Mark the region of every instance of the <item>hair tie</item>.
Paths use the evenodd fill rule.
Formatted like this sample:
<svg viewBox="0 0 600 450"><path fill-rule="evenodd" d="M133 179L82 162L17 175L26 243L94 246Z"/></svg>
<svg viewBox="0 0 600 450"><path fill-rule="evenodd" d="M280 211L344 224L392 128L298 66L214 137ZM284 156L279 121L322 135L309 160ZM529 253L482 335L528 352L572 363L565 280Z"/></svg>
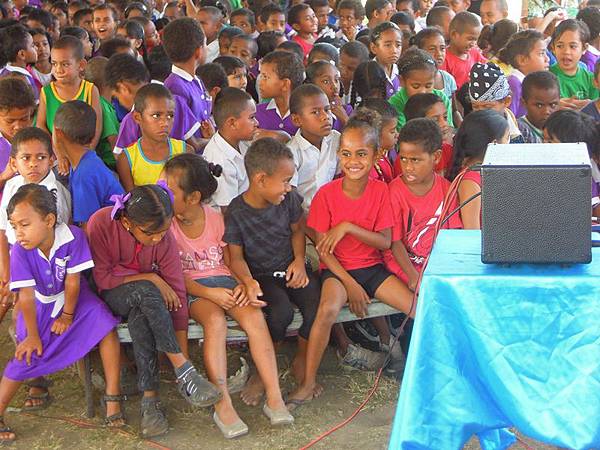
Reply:
<svg viewBox="0 0 600 450"><path fill-rule="evenodd" d="M222 168L220 165L209 162L208 165L210 173L215 177L220 177L220 176L222 173Z"/></svg>
<svg viewBox="0 0 600 450"><path fill-rule="evenodd" d="M174 204L174 195L173 193L168 186L166 181L164 180L160 180L155 184L157 185L163 189L168 195L172 204Z"/></svg>
<svg viewBox="0 0 600 450"><path fill-rule="evenodd" d="M111 212L111 220L114 220L117 213L125 208L127 202L131 196L131 192L126 194L114 194L110 197L110 201L115 202Z"/></svg>

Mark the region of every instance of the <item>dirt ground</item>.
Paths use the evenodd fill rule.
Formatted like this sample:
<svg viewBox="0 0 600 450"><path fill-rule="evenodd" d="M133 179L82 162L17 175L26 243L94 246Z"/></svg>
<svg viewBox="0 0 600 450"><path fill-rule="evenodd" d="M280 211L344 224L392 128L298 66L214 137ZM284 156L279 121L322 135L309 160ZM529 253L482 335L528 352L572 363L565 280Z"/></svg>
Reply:
<svg viewBox="0 0 600 450"><path fill-rule="evenodd" d="M53 403L47 410L35 413L21 414L18 410L24 399L25 390L22 389L6 416L6 420L19 437L13 448L20 449L177 449L297 449L307 444L314 438L348 417L362 401L373 384L374 374L355 371L348 372L339 367L334 352L329 348L322 369L321 383L325 386L324 394L318 400L302 406L295 414L296 420L293 426L277 429L270 426L259 408L246 407L238 398L235 403L240 415L250 428L250 434L235 441L225 441L211 419L212 414L209 409L191 409L179 395L172 381L165 380L161 389L161 396L166 405L171 428L168 434L152 442L141 439L137 433L139 422L139 396L126 401L125 408L129 425L124 431L102 429L101 412L97 407L95 419L85 419L85 405L82 385L74 368L69 368L51 377L54 382L52 389ZM382 377L377 391L365 408L351 423L314 446L315 449L373 450L386 449L400 385L394 380ZM5 320L0 329L0 365L4 365L14 352L14 347L7 334ZM553 450L553 448L528 440L528 445L516 444L512 450ZM290 378L283 370L282 387L285 393L293 388ZM198 344L193 344L191 357L199 366L200 356ZM232 349L231 354L232 370L236 368L237 356L245 349ZM475 450L480 448L476 440L472 440L464 449ZM290 356L288 352L279 358L283 367Z"/></svg>

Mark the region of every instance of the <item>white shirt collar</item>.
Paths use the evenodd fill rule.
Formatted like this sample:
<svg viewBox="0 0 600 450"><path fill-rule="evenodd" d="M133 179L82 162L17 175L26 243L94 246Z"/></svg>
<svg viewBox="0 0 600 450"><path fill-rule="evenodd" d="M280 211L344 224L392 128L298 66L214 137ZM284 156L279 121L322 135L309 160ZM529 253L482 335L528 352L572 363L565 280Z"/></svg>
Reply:
<svg viewBox="0 0 600 450"><path fill-rule="evenodd" d="M51 260L58 249L62 246L75 239L72 233L67 224L63 223L58 223L55 228L55 237L54 242L50 250L48 259L39 248L37 249L38 255L47 261Z"/></svg>
<svg viewBox="0 0 600 450"><path fill-rule="evenodd" d="M10 65L12 64L7 64L5 67L5 69L11 72L14 72L19 73L28 77L30 77L32 76L30 72L29 72L25 69L21 67Z"/></svg>
<svg viewBox="0 0 600 450"><path fill-rule="evenodd" d="M278 108L274 99L271 99L268 104L266 108L266 110L270 110L274 109L282 120L286 118L290 115L290 112L288 108L288 110L284 116L282 116L280 111Z"/></svg>
<svg viewBox="0 0 600 450"><path fill-rule="evenodd" d="M317 147L306 139L301 133L301 129L298 129L294 137L297 143L300 150L306 150L310 148L314 148L318 151L328 148L331 140L334 136L335 130L332 130L329 135L325 136L322 140L320 148Z"/></svg>
<svg viewBox="0 0 600 450"><path fill-rule="evenodd" d="M512 70L511 75L513 75L521 82L524 80L525 76L522 72L517 69L513 67Z"/></svg>
<svg viewBox="0 0 600 450"><path fill-rule="evenodd" d="M599 50L593 46L588 44L587 50L592 54L598 56L600 55L600 50Z"/></svg>
<svg viewBox="0 0 600 450"><path fill-rule="evenodd" d="M243 153L245 153L245 148L240 144L240 151L237 150L225 140L218 131L212 136L211 140L215 146L219 148L225 155L227 159L232 160L236 158L241 158L243 161ZM210 145L210 141L208 145L206 146Z"/></svg>
<svg viewBox="0 0 600 450"><path fill-rule="evenodd" d="M384 72L386 75L387 81L391 83L392 83L393 79L397 77L399 74L399 70L397 64L393 64L392 67L392 72L390 77L389 75L388 77L387 72L384 68ZM376 58L373 58L373 61L376 61Z"/></svg>
<svg viewBox="0 0 600 450"><path fill-rule="evenodd" d="M56 179L54 172L50 170L47 176L38 183L40 185L44 186L50 190L56 187L57 180Z"/></svg>
<svg viewBox="0 0 600 450"><path fill-rule="evenodd" d="M172 66L172 73L173 73L179 76L187 81L192 81L196 79L197 80L198 78L189 74L189 73L173 64Z"/></svg>

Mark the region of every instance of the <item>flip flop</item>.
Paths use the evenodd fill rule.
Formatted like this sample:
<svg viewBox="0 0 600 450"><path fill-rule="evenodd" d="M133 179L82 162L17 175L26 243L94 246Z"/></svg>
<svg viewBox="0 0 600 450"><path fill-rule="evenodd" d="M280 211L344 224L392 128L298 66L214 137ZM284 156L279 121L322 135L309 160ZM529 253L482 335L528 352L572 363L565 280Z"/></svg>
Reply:
<svg viewBox="0 0 600 450"><path fill-rule="evenodd" d="M312 400L306 399L288 399L285 401L286 407L287 407L289 412L293 412L306 403Z"/></svg>

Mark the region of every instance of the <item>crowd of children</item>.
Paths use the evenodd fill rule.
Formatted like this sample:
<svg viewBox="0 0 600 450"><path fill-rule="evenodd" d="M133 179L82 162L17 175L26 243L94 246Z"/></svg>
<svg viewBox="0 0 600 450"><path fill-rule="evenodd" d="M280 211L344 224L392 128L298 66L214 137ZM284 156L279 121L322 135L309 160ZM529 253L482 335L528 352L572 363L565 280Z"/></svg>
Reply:
<svg viewBox="0 0 600 450"><path fill-rule="evenodd" d="M480 164L490 143L586 142L592 162L594 216L600 215L600 7L590 4L569 18L564 11L550 10L537 29L522 29L509 18L506 0L483 0L477 14L468 10L469 1L379 0L317 0L275 3L270 0L213 1L41 0L14 3L0 0L0 319L11 306L16 349L0 382L0 444L16 440L3 415L23 381L29 387L23 410L42 409L49 405L49 383L44 377L69 366L98 345L104 369L106 392L102 398L108 427L123 427L122 392L129 368L134 365L141 402L141 434L146 438L166 433L170 426L159 396L159 351L173 368L179 392L192 406L214 406L213 420L226 439L248 434L248 427L236 411L227 382L227 315L246 332L254 370L240 396L247 405L258 405L273 426L293 423L292 411L322 394L316 375L331 335L342 365L365 370L378 369L388 353L392 366L401 369L404 357L388 320L368 317L368 306L374 297L413 318L413 294L444 209L455 209L481 192L481 175L470 167ZM302 318L291 368L297 387L283 400L275 352L284 340L297 308ZM335 318L346 304L357 319L365 319L378 334L379 351L369 350L352 341ZM189 359L187 330L190 317L204 328L204 378ZM478 229L481 223L481 201L476 197L442 225L446 228ZM132 362L120 346L114 327L126 321L132 340ZM457 197L446 199L452 181L458 177Z"/></svg>

